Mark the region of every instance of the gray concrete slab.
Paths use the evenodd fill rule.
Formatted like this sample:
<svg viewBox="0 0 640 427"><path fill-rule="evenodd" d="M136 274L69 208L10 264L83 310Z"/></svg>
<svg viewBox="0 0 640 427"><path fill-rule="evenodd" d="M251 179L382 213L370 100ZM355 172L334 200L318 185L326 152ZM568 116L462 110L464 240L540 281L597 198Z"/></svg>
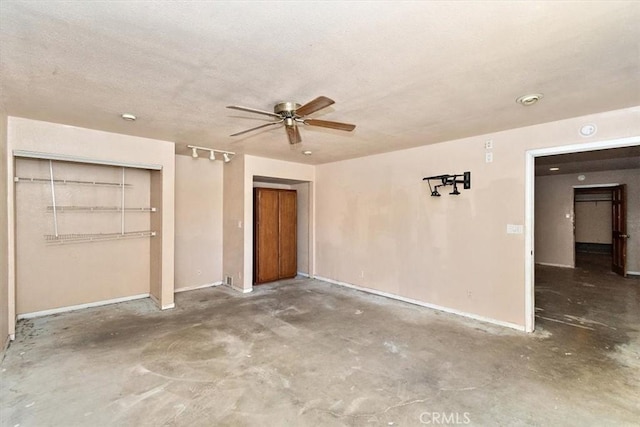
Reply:
<svg viewBox="0 0 640 427"><path fill-rule="evenodd" d="M538 328L535 334L527 334L308 279L296 279L256 287L254 293L242 295L223 286L176 294L177 309L161 312L147 299L18 322L17 338L2 361L1 424L7 426L212 426L298 426L385 425L404 426L449 424L488 425L637 425L640 418L639 281L599 273L544 267L538 269Z"/></svg>

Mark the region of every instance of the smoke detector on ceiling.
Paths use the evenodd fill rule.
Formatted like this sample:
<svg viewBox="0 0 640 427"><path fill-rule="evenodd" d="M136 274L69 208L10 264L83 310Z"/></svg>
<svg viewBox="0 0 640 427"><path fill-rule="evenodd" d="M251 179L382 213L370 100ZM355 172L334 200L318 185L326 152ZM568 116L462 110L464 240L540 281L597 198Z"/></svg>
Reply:
<svg viewBox="0 0 640 427"><path fill-rule="evenodd" d="M588 137L593 135L595 134L597 130L597 126L594 124L588 124L583 126L582 126L580 130L580 135L584 137Z"/></svg>
<svg viewBox="0 0 640 427"><path fill-rule="evenodd" d="M530 94L524 95L516 99L516 102L524 106L528 106L532 105L536 103L543 98L543 94L539 93L535 93L537 94Z"/></svg>

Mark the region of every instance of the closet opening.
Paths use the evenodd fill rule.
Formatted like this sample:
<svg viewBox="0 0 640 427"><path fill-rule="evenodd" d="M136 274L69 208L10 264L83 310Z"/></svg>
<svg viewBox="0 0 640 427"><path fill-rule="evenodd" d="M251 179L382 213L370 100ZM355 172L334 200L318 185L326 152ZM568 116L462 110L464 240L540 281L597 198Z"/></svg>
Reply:
<svg viewBox="0 0 640 427"><path fill-rule="evenodd" d="M255 285L298 276L310 277L310 242L311 182L304 181L255 176L253 180L254 202L253 234L253 276L252 283Z"/></svg>

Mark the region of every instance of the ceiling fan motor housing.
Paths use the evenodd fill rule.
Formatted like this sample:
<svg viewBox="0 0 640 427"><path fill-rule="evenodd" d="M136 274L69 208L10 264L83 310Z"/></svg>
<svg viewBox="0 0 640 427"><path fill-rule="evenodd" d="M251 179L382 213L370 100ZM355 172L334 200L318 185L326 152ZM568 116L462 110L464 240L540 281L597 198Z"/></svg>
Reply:
<svg viewBox="0 0 640 427"><path fill-rule="evenodd" d="M293 117L297 109L301 107L301 105L297 103L289 102L282 102L277 104L276 104L274 108L274 112L281 115L286 118L287 117Z"/></svg>

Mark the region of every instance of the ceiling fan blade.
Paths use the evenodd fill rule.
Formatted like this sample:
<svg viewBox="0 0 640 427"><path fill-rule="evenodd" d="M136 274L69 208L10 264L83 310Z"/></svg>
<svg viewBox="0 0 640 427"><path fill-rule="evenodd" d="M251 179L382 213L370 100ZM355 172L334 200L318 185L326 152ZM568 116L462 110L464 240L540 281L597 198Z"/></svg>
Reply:
<svg viewBox="0 0 640 427"><path fill-rule="evenodd" d="M346 131L353 131L356 126L352 124L343 123L332 121L321 120L315 119L307 119L303 122L308 125L324 127L334 129Z"/></svg>
<svg viewBox="0 0 640 427"><path fill-rule="evenodd" d="M301 116L305 116L312 113L329 106L336 102L331 99L325 96L321 96L305 104L296 110L296 115Z"/></svg>
<svg viewBox="0 0 640 427"><path fill-rule="evenodd" d="M280 121L268 123L249 129L235 133L229 136L237 136L243 134L262 128L270 126L279 124L283 122L283 120L280 120Z"/></svg>
<svg viewBox="0 0 640 427"><path fill-rule="evenodd" d="M267 115L272 117L281 118L282 116L276 113L261 110L255 109L239 106L227 106L227 108L232 109L260 114Z"/></svg>
<svg viewBox="0 0 640 427"><path fill-rule="evenodd" d="M289 126L285 126L285 128L290 144L293 145L301 142L302 140L299 131L298 127L296 125L293 125Z"/></svg>

